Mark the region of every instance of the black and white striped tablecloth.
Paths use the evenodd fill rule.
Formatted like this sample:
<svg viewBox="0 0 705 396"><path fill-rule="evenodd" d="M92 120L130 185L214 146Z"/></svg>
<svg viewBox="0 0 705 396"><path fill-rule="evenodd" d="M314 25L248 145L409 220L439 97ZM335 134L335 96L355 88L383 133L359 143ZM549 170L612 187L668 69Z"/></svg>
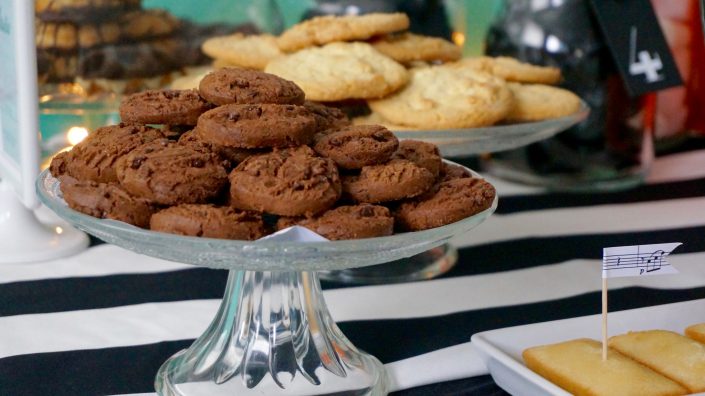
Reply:
<svg viewBox="0 0 705 396"><path fill-rule="evenodd" d="M630 191L599 194L551 194L494 180L501 196L497 213L475 230L454 240L460 251L459 263L451 272L435 280L402 284L352 287L324 283L326 303L342 330L354 344L378 357L389 368L394 390L400 395L490 395L503 393L493 382L469 342L472 333L503 327L599 313L600 263L601 247L678 241L684 243L669 260L681 271L681 275L611 280L610 309L619 310L701 298L705 298L705 149L658 158L646 185ZM0 395L85 395L152 394L154 374L165 359L189 345L204 330L217 309L225 284L227 273L148 258L102 243L75 257L37 264L0 265Z"/></svg>

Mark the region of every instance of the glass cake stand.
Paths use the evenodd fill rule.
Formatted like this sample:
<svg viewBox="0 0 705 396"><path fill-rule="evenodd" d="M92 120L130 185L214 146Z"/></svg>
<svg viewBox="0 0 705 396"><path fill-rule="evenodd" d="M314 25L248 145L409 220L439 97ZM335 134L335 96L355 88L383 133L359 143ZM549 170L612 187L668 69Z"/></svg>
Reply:
<svg viewBox="0 0 705 396"><path fill-rule="evenodd" d="M443 157L462 157L486 153L491 153L518 148L553 136L585 120L590 113L589 106L582 100L580 108L576 113L563 117L535 122L476 128L440 130L415 130L393 131L399 139L411 139L429 142L437 145ZM373 284L407 282L434 278L450 270L457 263L458 251L452 244L445 243L437 247L405 259L373 266L336 271L326 271L321 273L321 279L350 284Z"/></svg>
<svg viewBox="0 0 705 396"><path fill-rule="evenodd" d="M165 362L157 373L154 387L161 396L189 395L383 395L387 393L388 380L382 364L375 358L355 348L335 324L325 304L316 270L340 270L371 265L415 255L442 244L453 236L470 230L486 219L496 209L497 199L488 210L458 222L434 229L369 239L323 242L234 241L180 236L146 230L118 221L94 218L70 209L63 200L58 181L45 170L37 181L37 192L42 202L61 217L75 226L109 243L152 257L230 271L224 297L216 316L205 332L188 349L180 351Z"/></svg>

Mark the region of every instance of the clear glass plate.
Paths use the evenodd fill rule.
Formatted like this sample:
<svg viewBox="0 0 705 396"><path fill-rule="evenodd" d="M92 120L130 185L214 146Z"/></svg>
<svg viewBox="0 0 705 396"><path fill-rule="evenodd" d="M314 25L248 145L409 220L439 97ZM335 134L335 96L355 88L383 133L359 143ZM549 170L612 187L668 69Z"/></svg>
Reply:
<svg viewBox="0 0 705 396"><path fill-rule="evenodd" d="M423 231L403 233L385 237L354 240L303 243L267 241L240 241L181 236L147 230L114 220L94 218L69 208L63 199L58 180L50 175L48 170L41 173L37 183L37 192L42 202L61 217L77 227L105 241L139 253L168 260L220 269L263 271L298 271L339 270L382 263L408 257L441 245L455 235L466 232L480 224L495 211L497 203L497 197L489 209L460 221L444 226Z"/></svg>
<svg viewBox="0 0 705 396"><path fill-rule="evenodd" d="M437 145L444 157L454 157L465 156L502 151L518 148L539 141L549 138L577 124L586 119L590 111L589 106L581 100L581 107L576 113L563 117L528 123L501 125L479 128L436 130L413 130L393 131L397 137L403 139L413 139L426 141Z"/></svg>

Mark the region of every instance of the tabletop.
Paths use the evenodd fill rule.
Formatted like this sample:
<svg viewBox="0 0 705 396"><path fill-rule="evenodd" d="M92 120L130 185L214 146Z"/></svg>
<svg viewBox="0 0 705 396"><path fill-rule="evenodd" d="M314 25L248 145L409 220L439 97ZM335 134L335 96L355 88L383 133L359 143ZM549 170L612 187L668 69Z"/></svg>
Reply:
<svg viewBox="0 0 705 396"><path fill-rule="evenodd" d="M323 282L324 295L332 315L345 335L358 347L374 355L387 365L394 395L495 395L506 394L494 383L469 341L473 333L504 327L600 313L601 259L602 247L679 241L684 244L669 258L682 274L642 278L618 278L610 281L610 307L612 311L705 298L705 150L695 150L658 157L646 184L630 191L589 194L550 193L493 179L501 198L497 212L481 226L453 240L459 250L459 262L450 272L434 280L398 284L353 286ZM214 316L225 286L227 272L152 259L110 245L97 243L75 257L34 264L0 265L0 395L98 395L153 394L154 375L161 364L174 353L190 345Z"/></svg>

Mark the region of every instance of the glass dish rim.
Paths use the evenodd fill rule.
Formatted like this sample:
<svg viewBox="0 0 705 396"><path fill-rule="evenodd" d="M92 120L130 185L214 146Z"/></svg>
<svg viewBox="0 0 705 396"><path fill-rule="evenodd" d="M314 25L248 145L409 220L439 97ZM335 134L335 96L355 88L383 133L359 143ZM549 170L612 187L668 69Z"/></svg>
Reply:
<svg viewBox="0 0 705 396"><path fill-rule="evenodd" d="M587 118L591 111L589 106L585 101L581 99L579 109L574 113L560 117L536 121L511 124L495 125L484 127L446 129L417 129L403 130L391 129L398 138L407 139L437 139L441 140L450 139L465 139L489 137L488 136L505 138L509 137L534 133L539 134L548 129L561 128L558 130L564 130L563 125L574 125Z"/></svg>

